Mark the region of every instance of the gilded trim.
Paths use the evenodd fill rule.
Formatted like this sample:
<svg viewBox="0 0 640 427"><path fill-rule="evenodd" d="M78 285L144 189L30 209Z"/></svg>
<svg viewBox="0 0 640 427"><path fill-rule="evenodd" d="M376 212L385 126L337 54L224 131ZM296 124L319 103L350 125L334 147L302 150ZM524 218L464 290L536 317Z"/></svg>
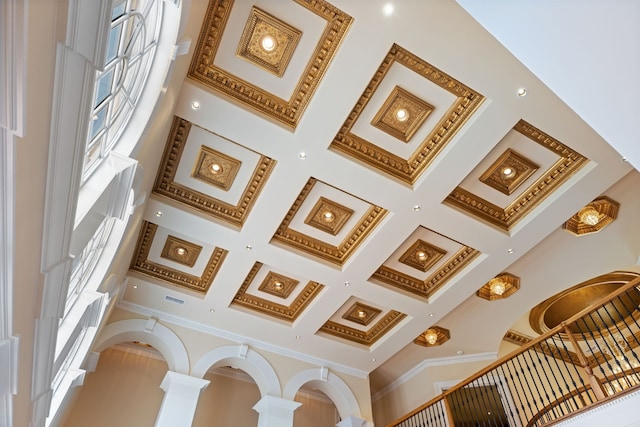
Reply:
<svg viewBox="0 0 640 427"><path fill-rule="evenodd" d="M175 116L153 189L154 193L176 201L211 216L225 221L238 227L242 226L275 165L276 161L265 156L261 156L250 180L242 194L238 205L231 205L185 186L174 181L178 167L192 124L188 121Z"/></svg>
<svg viewBox="0 0 640 427"><path fill-rule="evenodd" d="M372 205L356 225L352 229L350 233L338 246L334 246L300 232L290 229L289 225L317 181L315 178L310 178L292 206L272 238L272 241L280 242L294 248L338 265L343 265L349 257L374 228L380 223L387 213L387 210L378 206Z"/></svg>
<svg viewBox="0 0 640 427"><path fill-rule="evenodd" d="M507 231L575 173L590 160L521 119L512 129L553 152L560 157L549 169L517 198L504 209L460 187L456 187L452 193L445 199L446 203L458 208L478 218Z"/></svg>
<svg viewBox="0 0 640 427"><path fill-rule="evenodd" d="M262 263L256 261L234 298L231 304L239 306L289 322L294 322L309 304L317 297L324 287L323 285L310 280L294 301L288 306L276 303L266 299L253 295L247 293L247 289L254 280L256 275L263 265Z"/></svg>
<svg viewBox="0 0 640 427"><path fill-rule="evenodd" d="M405 314L394 310L393 309L371 327L368 331L363 331L358 329L352 328L330 320L325 323L318 331L363 345L371 346L394 327L403 319L407 316Z"/></svg>
<svg viewBox="0 0 640 427"><path fill-rule="evenodd" d="M198 81L213 90L236 100L253 110L292 129L296 127L352 22L353 18L324 0L293 0L298 4L327 21L327 25L316 47L289 100L282 99L214 65L214 59L234 2L233 0L210 0L205 18L188 74L190 78Z"/></svg>
<svg viewBox="0 0 640 427"><path fill-rule="evenodd" d="M228 252L227 250L215 247L212 254L201 276L195 276L156 263L148 260L148 256L158 225L147 221L143 221L130 268L132 270L176 286L183 287L204 294L206 294L212 282L219 270Z"/></svg>
<svg viewBox="0 0 640 427"><path fill-rule="evenodd" d="M446 283L450 279L459 272L481 252L470 247L464 246L451 257L444 266L430 276L425 281L398 271L387 266L383 265L371 276L371 278L414 294L424 298L428 298L432 295Z"/></svg>
<svg viewBox="0 0 640 427"><path fill-rule="evenodd" d="M391 48L329 147L379 170L409 184L413 184L427 167L483 102L485 97L398 45L394 43ZM457 97L456 100L429 135L407 159L402 158L381 148L373 143L350 132L394 62L404 66Z"/></svg>

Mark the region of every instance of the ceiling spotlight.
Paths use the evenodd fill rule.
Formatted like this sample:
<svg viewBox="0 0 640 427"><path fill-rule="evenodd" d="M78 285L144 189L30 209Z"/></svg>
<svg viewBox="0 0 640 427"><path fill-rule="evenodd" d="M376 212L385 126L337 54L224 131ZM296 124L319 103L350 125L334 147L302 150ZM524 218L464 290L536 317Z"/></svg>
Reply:
<svg viewBox="0 0 640 427"><path fill-rule="evenodd" d="M276 290L280 290L284 287L283 286L282 282L278 281L274 282L274 288L278 289Z"/></svg>
<svg viewBox="0 0 640 427"><path fill-rule="evenodd" d="M507 284L503 279L499 278L494 278L489 281L489 288L491 293L495 295L502 296L506 290Z"/></svg>
<svg viewBox="0 0 640 427"><path fill-rule="evenodd" d="M201 106L199 102L197 101L193 101L191 104L191 108L194 110L199 110Z"/></svg>
<svg viewBox="0 0 640 427"><path fill-rule="evenodd" d="M430 317L434 317L435 314L432 312L427 315Z"/></svg>
<svg viewBox="0 0 640 427"><path fill-rule="evenodd" d="M517 96L520 97L524 97L528 94L528 90L526 88L522 87L517 90Z"/></svg>
<svg viewBox="0 0 640 427"><path fill-rule="evenodd" d="M223 169L221 165L217 163L212 163L209 168L212 173L214 174L218 174L222 173Z"/></svg>
<svg viewBox="0 0 640 427"><path fill-rule="evenodd" d="M299 340L301 339L301 336L300 335L296 335L296 337L295 338Z"/></svg>
<svg viewBox="0 0 640 427"><path fill-rule="evenodd" d="M247 250L248 251L252 250L252 245L248 244L245 246L246 251Z"/></svg>
<svg viewBox="0 0 640 427"><path fill-rule="evenodd" d="M272 52L276 49L277 45L276 39L271 35L264 35L260 40L260 45L264 51L268 52Z"/></svg>
<svg viewBox="0 0 640 427"><path fill-rule="evenodd" d="M374 362L376 361L376 358L371 358L371 361Z"/></svg>
<svg viewBox="0 0 640 427"><path fill-rule="evenodd" d="M404 108L400 108L395 111L395 117L398 121L402 122L406 121L409 117L409 112Z"/></svg>
<svg viewBox="0 0 640 427"><path fill-rule="evenodd" d="M175 251L177 255L182 256L186 255L187 251L186 249L182 247L177 247Z"/></svg>
<svg viewBox="0 0 640 427"><path fill-rule="evenodd" d="M137 283L136 285L135 283L133 286L134 289L137 289L138 287Z"/></svg>
<svg viewBox="0 0 640 427"><path fill-rule="evenodd" d="M366 318L367 314L366 311L362 310L358 310L357 313L357 317L361 319L362 319Z"/></svg>
<svg viewBox="0 0 640 427"><path fill-rule="evenodd" d="M431 345L432 345L436 344L438 337L437 331L431 328L426 331L424 336L427 342Z"/></svg>
<svg viewBox="0 0 640 427"><path fill-rule="evenodd" d="M426 253L424 251L420 251L416 253L416 257L421 261L425 261L428 257Z"/></svg>
<svg viewBox="0 0 640 427"><path fill-rule="evenodd" d="M335 217L334 213L330 211L325 211L323 214L323 221L329 223L334 221Z"/></svg>
<svg viewBox="0 0 640 427"><path fill-rule="evenodd" d="M160 211L156 211L155 213L156 217L162 217L163 213Z"/></svg>
<svg viewBox="0 0 640 427"><path fill-rule="evenodd" d="M587 205L578 212L578 216L581 222L590 226L594 226L598 223L600 219L600 215L598 211L595 207L591 205Z"/></svg>
<svg viewBox="0 0 640 427"><path fill-rule="evenodd" d="M514 252L514 250L510 248L508 250L507 248L507 253L509 254L513 254Z"/></svg>
<svg viewBox="0 0 640 427"><path fill-rule="evenodd" d="M212 308L208 311L211 313L214 313L215 311L216 310Z"/></svg>
<svg viewBox="0 0 640 427"><path fill-rule="evenodd" d="M305 152L301 152L299 153L298 154L298 158L302 160L306 159L306 154Z"/></svg>
<svg viewBox="0 0 640 427"><path fill-rule="evenodd" d="M386 3L383 7L382 11L385 16L390 16L394 11L394 5L391 3Z"/></svg>
<svg viewBox="0 0 640 427"><path fill-rule="evenodd" d="M346 287L350 286L350 282L349 281L345 281L344 284L344 286L348 286Z"/></svg>
<svg viewBox="0 0 640 427"><path fill-rule="evenodd" d="M504 167L501 171L502 176L505 178L511 178L515 176L516 174L516 172L514 168L510 167Z"/></svg>
<svg viewBox="0 0 640 427"><path fill-rule="evenodd" d="M419 212L421 210L421 206L419 205L415 205L414 204L413 209L415 212Z"/></svg>

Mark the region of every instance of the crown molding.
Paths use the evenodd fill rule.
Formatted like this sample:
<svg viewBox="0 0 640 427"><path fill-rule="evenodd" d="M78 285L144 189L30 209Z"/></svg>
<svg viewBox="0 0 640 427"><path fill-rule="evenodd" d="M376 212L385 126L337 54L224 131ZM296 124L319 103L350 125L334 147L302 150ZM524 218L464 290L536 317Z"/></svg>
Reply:
<svg viewBox="0 0 640 427"><path fill-rule="evenodd" d="M257 349L261 349L298 360L304 361L319 366L325 366L336 371L360 378L368 378L369 372L338 364L302 353L268 343L264 341L252 339L238 334L233 333L211 326L166 313L162 311L150 308L142 305L120 300L115 307L148 317L156 318L159 320L211 335L241 344L247 344Z"/></svg>
<svg viewBox="0 0 640 427"><path fill-rule="evenodd" d="M374 402L388 394L419 374L425 369L429 367L435 366L452 365L464 363L468 363L482 361L494 361L497 357L497 352L486 352L467 355L427 359L422 361L380 390L372 395L371 401Z"/></svg>

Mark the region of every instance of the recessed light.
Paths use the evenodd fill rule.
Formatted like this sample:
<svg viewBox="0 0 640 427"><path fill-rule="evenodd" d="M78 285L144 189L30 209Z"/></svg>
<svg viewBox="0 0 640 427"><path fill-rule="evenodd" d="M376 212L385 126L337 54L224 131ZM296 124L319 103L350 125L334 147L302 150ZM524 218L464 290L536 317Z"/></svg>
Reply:
<svg viewBox="0 0 640 427"><path fill-rule="evenodd" d="M138 287L137 283L136 285L135 283L133 286L134 289L137 289Z"/></svg>
<svg viewBox="0 0 640 427"><path fill-rule="evenodd" d="M216 310L212 308L208 311L211 313L214 313L215 311Z"/></svg>
<svg viewBox="0 0 640 427"><path fill-rule="evenodd" d="M357 313L357 317L361 319L363 319L367 317L367 315L366 311L362 310L358 310Z"/></svg>
<svg viewBox="0 0 640 427"><path fill-rule="evenodd" d="M459 349L456 353L459 355L463 355L464 353L464 351L460 350Z"/></svg>
<svg viewBox="0 0 640 427"><path fill-rule="evenodd" d="M252 245L248 244L245 246L246 251L247 250L248 251L252 250Z"/></svg>
<svg viewBox="0 0 640 427"><path fill-rule="evenodd" d="M393 14L394 10L394 5L391 3L386 3L383 7L382 11L385 16L389 16Z"/></svg>
<svg viewBox="0 0 640 427"><path fill-rule="evenodd" d="M421 206L419 205L415 205L414 204L413 209L415 212L419 212L421 210Z"/></svg>
<svg viewBox="0 0 640 427"><path fill-rule="evenodd" d="M515 251L511 248L510 247L507 251L508 254L513 254L514 252Z"/></svg>
<svg viewBox="0 0 640 427"><path fill-rule="evenodd" d="M427 315L430 317L434 317L435 314L432 312Z"/></svg>
<svg viewBox="0 0 640 427"><path fill-rule="evenodd" d="M300 338L301 340L301 336L300 335L296 335L296 337L295 338L299 340Z"/></svg>
<svg viewBox="0 0 640 427"><path fill-rule="evenodd" d="M306 154L305 152L301 152L299 153L298 154L298 158L302 160L306 159Z"/></svg>
<svg viewBox="0 0 640 427"><path fill-rule="evenodd" d="M323 214L323 221L329 223L334 221L335 217L334 213L330 211L325 211Z"/></svg>
<svg viewBox="0 0 640 427"><path fill-rule="evenodd" d="M371 361L374 362L376 361L376 358L371 358Z"/></svg>
<svg viewBox="0 0 640 427"><path fill-rule="evenodd" d="M522 87L517 90L517 96L520 97L524 97L528 94L528 90L526 88Z"/></svg>
<svg viewBox="0 0 640 427"><path fill-rule="evenodd" d="M504 167L501 171L502 176L505 178L511 178L515 176L516 174L516 172L514 168L510 167L506 166L508 167Z"/></svg>
<svg viewBox="0 0 640 427"><path fill-rule="evenodd" d="M344 284L344 286L348 286L346 287L350 286L350 282L349 281L345 281Z"/></svg>
<svg viewBox="0 0 640 427"><path fill-rule="evenodd" d="M624 157L624 156L620 159L624 162L627 162L628 161L627 157Z"/></svg>
<svg viewBox="0 0 640 427"><path fill-rule="evenodd" d="M420 251L416 253L416 257L421 261L425 261L427 259L427 255L424 251Z"/></svg>
<svg viewBox="0 0 640 427"><path fill-rule="evenodd" d="M191 108L194 110L199 110L201 106L199 102L197 101L193 101L191 104Z"/></svg>
<svg viewBox="0 0 640 427"><path fill-rule="evenodd" d="M223 169L221 165L217 163L212 163L209 168L212 173L214 174L218 174L222 173Z"/></svg>
<svg viewBox="0 0 640 427"><path fill-rule="evenodd" d="M163 213L162 211L156 211L155 213L156 217L162 217Z"/></svg>
<svg viewBox="0 0 640 427"><path fill-rule="evenodd" d="M402 122L406 121L409 117L409 112L404 108L400 108L395 111L395 117L398 121Z"/></svg>
<svg viewBox="0 0 640 427"><path fill-rule="evenodd" d="M260 45L263 50L267 52L271 52L275 50L277 46L277 42L275 38L271 35L268 34L263 36L260 40Z"/></svg>
<svg viewBox="0 0 640 427"><path fill-rule="evenodd" d="M187 250L186 249L182 247L177 247L175 251L177 255L182 256L184 256L187 252Z"/></svg>

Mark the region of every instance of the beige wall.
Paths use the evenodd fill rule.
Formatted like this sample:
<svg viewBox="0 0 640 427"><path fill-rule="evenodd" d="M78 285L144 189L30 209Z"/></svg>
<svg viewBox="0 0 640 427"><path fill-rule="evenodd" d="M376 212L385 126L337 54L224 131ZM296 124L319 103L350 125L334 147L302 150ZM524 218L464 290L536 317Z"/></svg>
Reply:
<svg viewBox="0 0 640 427"><path fill-rule="evenodd" d="M131 352L108 349L101 353L96 371L87 375L84 385L79 389L76 399L68 409L60 424L61 427L140 427L153 426L164 394L159 387L167 370L167 365L164 361Z"/></svg>

